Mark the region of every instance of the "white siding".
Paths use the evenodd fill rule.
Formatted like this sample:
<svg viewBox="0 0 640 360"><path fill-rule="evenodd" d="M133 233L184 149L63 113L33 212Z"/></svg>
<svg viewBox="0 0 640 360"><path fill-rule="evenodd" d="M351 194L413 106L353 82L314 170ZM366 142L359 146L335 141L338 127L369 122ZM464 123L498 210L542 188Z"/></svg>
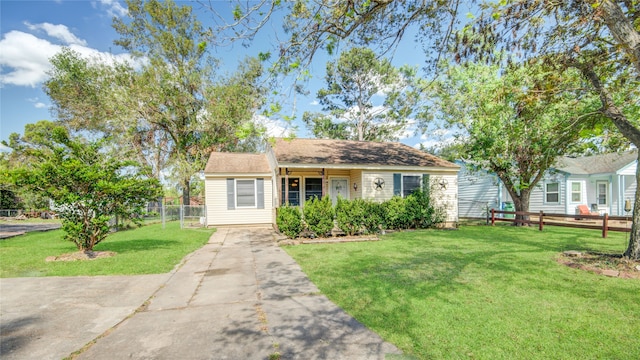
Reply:
<svg viewBox="0 0 640 360"><path fill-rule="evenodd" d="M234 225L251 225L264 224L271 225L273 218L273 188L272 179L268 177L259 177L264 178L264 209L240 209L228 210L227 205L227 194L226 181L227 177L216 177L205 179L205 188L207 212L207 226ZM234 178L241 179L256 179L260 176L245 176Z"/></svg>
<svg viewBox="0 0 640 360"><path fill-rule="evenodd" d="M492 208L499 209L500 206L498 178L483 172L469 172L463 167L458 176L458 204L459 216L462 218L485 218L487 210Z"/></svg>
<svg viewBox="0 0 640 360"><path fill-rule="evenodd" d="M565 196L567 191L565 177L564 175L546 175L533 189L530 196L529 211L532 212L537 212L542 211L546 213L565 214L567 196ZM555 183L557 182L559 186L558 202L547 202L545 188L547 183Z"/></svg>
<svg viewBox="0 0 640 360"><path fill-rule="evenodd" d="M393 179L393 172L362 172L362 182L361 189L362 187L361 197L367 199L372 199L376 201L381 202L391 199L393 196L393 190L394 186ZM376 190L374 183L378 177L384 180L384 187L380 190Z"/></svg>
<svg viewBox="0 0 640 360"><path fill-rule="evenodd" d="M430 192L431 198L435 205L444 208L447 214L445 221L448 223L455 223L459 220L458 197L458 178L457 174L433 174L429 176L430 188Z"/></svg>

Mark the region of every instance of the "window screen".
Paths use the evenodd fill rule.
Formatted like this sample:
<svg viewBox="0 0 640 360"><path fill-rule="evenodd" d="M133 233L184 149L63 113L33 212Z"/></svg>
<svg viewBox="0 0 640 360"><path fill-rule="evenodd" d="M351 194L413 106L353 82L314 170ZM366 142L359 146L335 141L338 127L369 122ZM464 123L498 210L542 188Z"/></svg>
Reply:
<svg viewBox="0 0 640 360"><path fill-rule="evenodd" d="M421 176L403 176L403 197L405 197L409 195L415 191L416 190L421 188Z"/></svg>
<svg viewBox="0 0 640 360"><path fill-rule="evenodd" d="M322 198L322 178L306 178L305 181L305 201L309 200L313 197L317 197L318 200Z"/></svg>
<svg viewBox="0 0 640 360"><path fill-rule="evenodd" d="M255 180L236 180L237 207L256 207L255 184Z"/></svg>

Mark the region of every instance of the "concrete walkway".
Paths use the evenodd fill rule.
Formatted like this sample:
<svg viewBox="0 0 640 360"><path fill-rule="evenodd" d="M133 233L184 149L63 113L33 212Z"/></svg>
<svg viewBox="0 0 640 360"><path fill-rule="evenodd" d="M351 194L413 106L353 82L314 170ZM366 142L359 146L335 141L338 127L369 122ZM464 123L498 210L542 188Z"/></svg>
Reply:
<svg viewBox="0 0 640 360"><path fill-rule="evenodd" d="M218 230L204 247L186 257L182 265L170 274L145 276L115 277L0 279L0 289L2 330L1 359L59 359L79 350L78 359L267 359L272 358L291 359L383 359L397 356L398 350L348 315L322 295L303 273L295 261L274 243L272 229L230 228Z"/></svg>

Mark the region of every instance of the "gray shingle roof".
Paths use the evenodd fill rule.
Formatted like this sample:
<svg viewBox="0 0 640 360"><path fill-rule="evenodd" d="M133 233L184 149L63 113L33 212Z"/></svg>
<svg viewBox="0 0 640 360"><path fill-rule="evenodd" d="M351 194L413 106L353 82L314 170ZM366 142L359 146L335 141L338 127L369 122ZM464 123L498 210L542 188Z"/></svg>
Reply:
<svg viewBox="0 0 640 360"><path fill-rule="evenodd" d="M265 154L240 153L212 152L205 168L205 173L227 173L242 174L269 173L271 170L267 158Z"/></svg>
<svg viewBox="0 0 640 360"><path fill-rule="evenodd" d="M375 142L317 139L283 139L279 138L275 140L274 153L279 164L322 165L390 166L405 167L432 167L458 169L459 166L440 158L404 144L393 142Z"/></svg>
<svg viewBox="0 0 640 360"><path fill-rule="evenodd" d="M573 157L564 157L559 160L556 169L572 174L581 174L586 175L591 174L614 173L636 160L638 155L636 150L620 153L612 153L589 156L572 158Z"/></svg>

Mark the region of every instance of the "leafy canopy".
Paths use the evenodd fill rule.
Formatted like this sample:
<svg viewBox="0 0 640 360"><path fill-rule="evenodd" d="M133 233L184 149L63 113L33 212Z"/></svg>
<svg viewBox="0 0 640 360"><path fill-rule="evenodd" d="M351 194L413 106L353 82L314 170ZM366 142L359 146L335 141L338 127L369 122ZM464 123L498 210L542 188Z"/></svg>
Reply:
<svg viewBox="0 0 640 360"><path fill-rule="evenodd" d="M150 179L139 175L139 168L135 162L114 159L106 155L102 150L102 141L88 142L79 137L73 138L63 126L53 126L51 134L37 134L25 133L26 138L39 139L30 146L22 141L23 147L13 151L27 153L33 160L28 165L11 170L11 179L16 186L28 189L52 200L63 221L63 228L66 233L65 239L74 242L80 251L89 251L106 238L110 230L108 223L113 216L121 216L136 221L146 203L161 196L161 187L157 179Z"/></svg>

